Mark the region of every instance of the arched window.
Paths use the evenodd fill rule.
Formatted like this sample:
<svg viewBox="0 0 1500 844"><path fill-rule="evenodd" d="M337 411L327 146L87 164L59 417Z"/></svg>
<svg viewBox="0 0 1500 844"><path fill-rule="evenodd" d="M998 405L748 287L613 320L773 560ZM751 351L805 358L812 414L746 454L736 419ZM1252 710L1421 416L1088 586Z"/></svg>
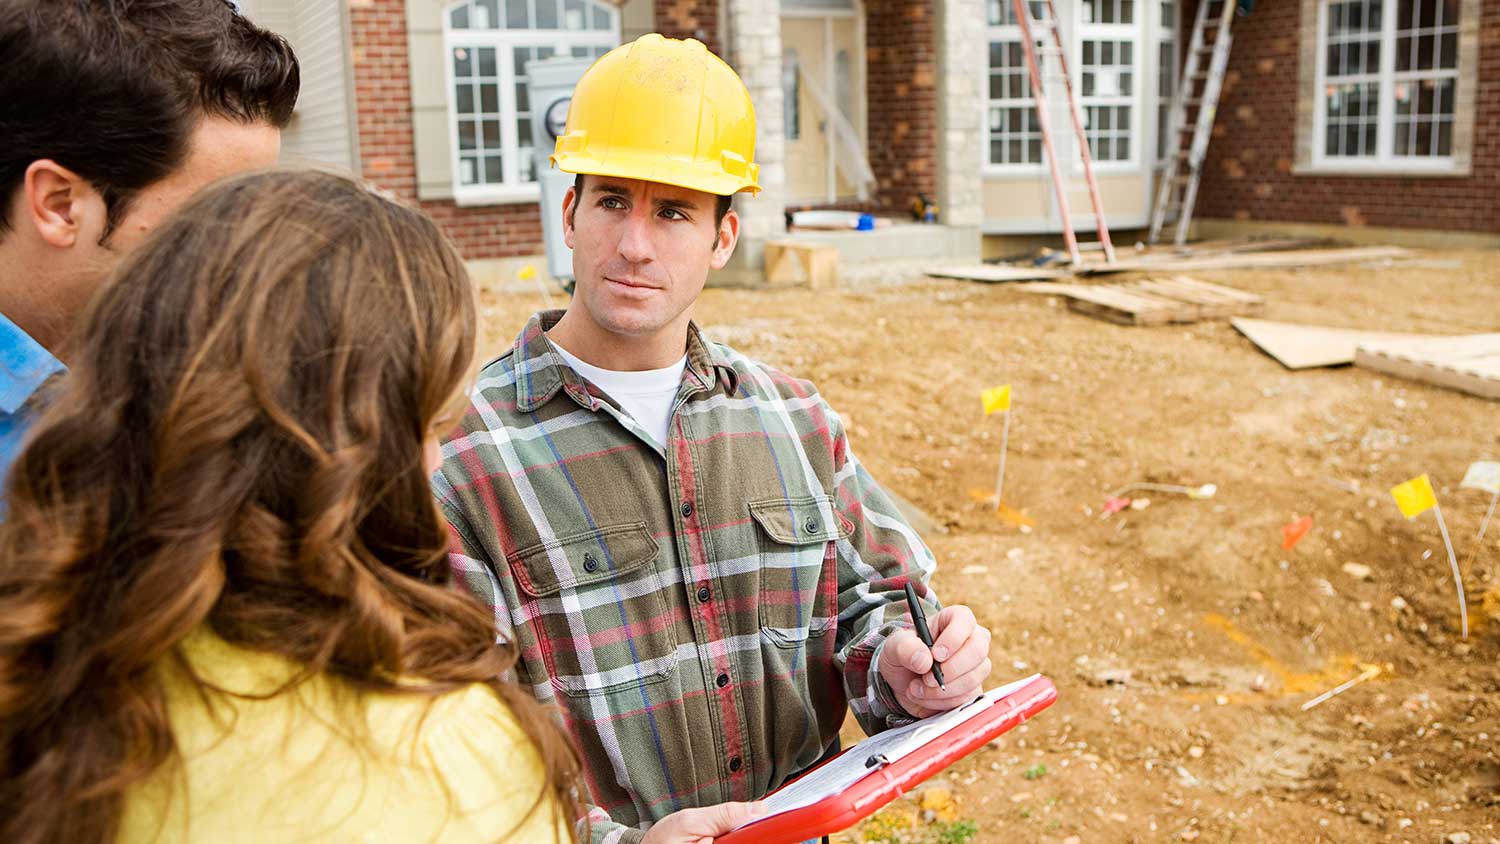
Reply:
<svg viewBox="0 0 1500 844"><path fill-rule="evenodd" d="M462 0L447 7L444 39L449 75L448 96L452 133L455 199L468 203L525 199L537 196L532 133L532 113L528 99L526 63L555 56L598 57L619 44L619 12L605 3L588 0Z"/></svg>

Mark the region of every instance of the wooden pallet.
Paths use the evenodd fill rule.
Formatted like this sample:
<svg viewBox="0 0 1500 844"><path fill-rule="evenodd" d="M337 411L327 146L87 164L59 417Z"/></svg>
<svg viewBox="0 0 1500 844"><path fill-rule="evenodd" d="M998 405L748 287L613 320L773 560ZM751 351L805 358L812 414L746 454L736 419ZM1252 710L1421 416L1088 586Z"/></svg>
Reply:
<svg viewBox="0 0 1500 844"><path fill-rule="evenodd" d="M1500 400L1500 334L1477 334L1452 337L1362 343L1356 351L1354 362L1356 366L1449 388L1485 398Z"/></svg>
<svg viewBox="0 0 1500 844"><path fill-rule="evenodd" d="M1052 285L1048 291L1066 296L1070 310L1124 325L1154 325L1191 322L1259 314L1264 310L1264 301L1260 296L1231 288L1182 277L1172 277L1115 285Z"/></svg>

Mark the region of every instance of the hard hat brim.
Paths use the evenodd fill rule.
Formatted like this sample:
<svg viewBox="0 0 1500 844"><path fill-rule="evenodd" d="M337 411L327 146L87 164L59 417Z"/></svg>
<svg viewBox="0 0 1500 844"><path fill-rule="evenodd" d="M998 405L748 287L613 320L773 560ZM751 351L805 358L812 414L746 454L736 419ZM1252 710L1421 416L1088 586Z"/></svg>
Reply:
<svg viewBox="0 0 1500 844"><path fill-rule="evenodd" d="M594 175L654 182L722 196L745 192L757 195L761 189L757 181L759 167L751 163L748 177L726 173L722 168L694 162L670 161L657 156L628 155L615 150L606 161L578 153L559 153L550 157L550 162L561 171L583 175Z"/></svg>

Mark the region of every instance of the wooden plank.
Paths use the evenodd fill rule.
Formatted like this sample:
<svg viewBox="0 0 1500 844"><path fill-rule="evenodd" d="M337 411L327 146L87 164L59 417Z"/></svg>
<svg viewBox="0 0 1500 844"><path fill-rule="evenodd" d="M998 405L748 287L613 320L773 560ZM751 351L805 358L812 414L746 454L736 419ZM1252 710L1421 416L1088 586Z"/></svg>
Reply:
<svg viewBox="0 0 1500 844"><path fill-rule="evenodd" d="M1264 304L1264 298L1257 294L1223 285L1209 283L1183 276L1175 276L1164 280L1170 283L1181 287L1191 289L1247 304L1258 305Z"/></svg>
<svg viewBox="0 0 1500 844"><path fill-rule="evenodd" d="M1232 253L1194 257L1159 259L1152 258L1128 259L1111 264L1092 265L1079 268L1078 273L1086 275L1105 274L1132 271L1149 271L1180 272L1213 269L1249 269L1324 265L1406 257L1413 254L1408 250L1397 247L1359 247L1343 249L1300 250L1242 253Z"/></svg>
<svg viewBox="0 0 1500 844"><path fill-rule="evenodd" d="M1187 290L1162 282L1145 281L1127 285L1122 288L1134 292L1141 292L1184 303L1193 306L1196 318L1201 319L1221 318L1235 316L1244 307L1242 303L1202 294L1197 291Z"/></svg>
<svg viewBox="0 0 1500 844"><path fill-rule="evenodd" d="M1295 370L1308 368L1347 365L1354 363L1356 349L1362 343L1371 343L1379 341L1428 339L1430 335L1364 331L1245 318L1231 319L1232 326L1268 355L1289 369Z"/></svg>
<svg viewBox="0 0 1500 844"><path fill-rule="evenodd" d="M959 266L933 268L925 270L926 274L933 277L993 283L1060 279L1070 277L1071 273L1067 271L1043 267L1022 267L998 265L963 265Z"/></svg>
<svg viewBox="0 0 1500 844"><path fill-rule="evenodd" d="M1081 289L1085 286L1075 284L1045 281L1031 282L1018 283L1008 288L1019 292L1062 295L1066 296L1073 290Z"/></svg>
<svg viewBox="0 0 1500 844"><path fill-rule="evenodd" d="M1372 370L1446 387L1486 398L1500 400L1500 372L1496 372L1495 361L1500 358L1500 334L1481 334L1402 341L1385 341L1362 344L1356 350L1355 365Z"/></svg>
<svg viewBox="0 0 1500 844"><path fill-rule="evenodd" d="M1126 325L1152 325L1196 321L1199 308L1190 304L1107 286L1080 287L1068 294L1069 306L1074 311Z"/></svg>

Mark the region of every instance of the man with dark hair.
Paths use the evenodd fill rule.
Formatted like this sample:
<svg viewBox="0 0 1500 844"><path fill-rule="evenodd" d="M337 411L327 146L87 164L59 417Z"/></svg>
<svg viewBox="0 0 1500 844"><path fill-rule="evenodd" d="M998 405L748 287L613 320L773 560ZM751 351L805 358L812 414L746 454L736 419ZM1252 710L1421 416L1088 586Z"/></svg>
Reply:
<svg viewBox="0 0 1500 844"><path fill-rule="evenodd" d="M0 479L4 478L33 412L34 396L42 383L63 369L71 327L110 268L180 203L206 184L233 173L276 163L281 129L289 121L299 90L299 64L285 40L254 25L225 0L5 0L0 5Z"/></svg>

